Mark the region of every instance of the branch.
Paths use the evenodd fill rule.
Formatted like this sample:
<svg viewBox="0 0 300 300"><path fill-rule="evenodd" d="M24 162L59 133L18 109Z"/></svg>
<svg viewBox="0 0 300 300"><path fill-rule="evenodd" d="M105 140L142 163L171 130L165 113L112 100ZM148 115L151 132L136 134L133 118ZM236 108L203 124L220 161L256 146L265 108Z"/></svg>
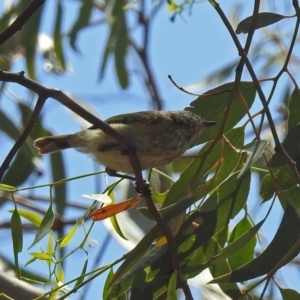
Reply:
<svg viewBox="0 0 300 300"><path fill-rule="evenodd" d="M24 25L40 7L44 4L46 0L33 0L28 6L15 20L12 24L0 33L0 45L2 45L2 44L16 33L21 30Z"/></svg>
<svg viewBox="0 0 300 300"><path fill-rule="evenodd" d="M49 299L49 297L43 296L45 293L45 291L39 289L23 281L17 279L13 277L7 275L3 272L0 272L0 288L1 294L3 294L13 299L31 300L40 297L39 299L43 300L45 299Z"/></svg>

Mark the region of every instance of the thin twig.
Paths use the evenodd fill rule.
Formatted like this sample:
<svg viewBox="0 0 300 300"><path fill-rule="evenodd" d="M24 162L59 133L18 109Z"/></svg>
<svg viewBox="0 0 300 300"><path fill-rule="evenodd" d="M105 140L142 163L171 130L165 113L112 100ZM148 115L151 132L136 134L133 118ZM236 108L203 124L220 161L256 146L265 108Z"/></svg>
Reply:
<svg viewBox="0 0 300 300"><path fill-rule="evenodd" d="M13 36L16 33L21 30L24 25L33 15L45 2L47 0L33 0L21 14L15 19L13 23L0 33L0 45L1 45L7 40Z"/></svg>

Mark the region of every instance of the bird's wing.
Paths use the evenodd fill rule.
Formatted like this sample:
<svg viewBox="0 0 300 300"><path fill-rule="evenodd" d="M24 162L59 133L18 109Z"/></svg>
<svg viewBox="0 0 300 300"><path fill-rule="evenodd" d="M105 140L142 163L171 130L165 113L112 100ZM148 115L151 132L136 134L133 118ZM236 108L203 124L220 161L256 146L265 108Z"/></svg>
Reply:
<svg viewBox="0 0 300 300"><path fill-rule="evenodd" d="M127 114L123 114L111 117L105 120L108 124L119 123L127 124L136 123L147 123L151 124L159 122L164 119L160 112L154 111L143 111L139 112L131 113Z"/></svg>

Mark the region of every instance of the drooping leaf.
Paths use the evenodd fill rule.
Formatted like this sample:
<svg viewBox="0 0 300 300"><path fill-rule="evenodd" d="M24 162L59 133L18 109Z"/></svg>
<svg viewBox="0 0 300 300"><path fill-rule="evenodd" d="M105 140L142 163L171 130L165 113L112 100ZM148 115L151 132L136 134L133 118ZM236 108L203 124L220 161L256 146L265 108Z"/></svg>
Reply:
<svg viewBox="0 0 300 300"><path fill-rule="evenodd" d="M59 182L61 179L66 178L65 162L64 161L63 156L61 152L55 152L50 155L51 165L51 169L52 181L55 182ZM67 202L67 184L65 183L56 184L53 188L54 192L54 199L56 210L57 213L62 216L64 213L66 208Z"/></svg>
<svg viewBox="0 0 300 300"><path fill-rule="evenodd" d="M281 20L285 18L287 18L287 16L269 12L261 12L263 13L258 13L255 25L254 29L255 28L256 29L270 25L280 21ZM254 16L250 16L239 23L237 27L236 32L237 34L244 33L248 33Z"/></svg>
<svg viewBox="0 0 300 300"><path fill-rule="evenodd" d="M178 272L174 271L169 281L167 292L167 299L173 300L177 300L177 296L176 292L177 288L177 273Z"/></svg>
<svg viewBox="0 0 300 300"><path fill-rule="evenodd" d="M51 229L54 222L55 217L52 209L52 205L50 205L39 227L35 237L34 241L30 246L28 249L28 250L31 248L41 240Z"/></svg>
<svg viewBox="0 0 300 300"><path fill-rule="evenodd" d="M76 222L73 226L61 241L60 246L60 248L62 248L66 246L70 243L77 231L78 226L78 222Z"/></svg>
<svg viewBox="0 0 300 300"><path fill-rule="evenodd" d="M12 214L11 221L11 232L12 236L13 248L14 257L16 273L18 278L20 279L21 275L21 273L18 260L18 253L22 252L23 246L23 231L21 219L17 209L15 207L15 209Z"/></svg>
<svg viewBox="0 0 300 300"><path fill-rule="evenodd" d="M56 13L56 19L54 23L55 24L53 32L54 50L57 58L60 63L63 70L65 70L66 66L65 65L65 60L63 48L62 38L61 29L63 17L63 6L61 2L59 1L57 2Z"/></svg>
<svg viewBox="0 0 300 300"><path fill-rule="evenodd" d="M81 3L81 7L78 13L77 19L73 25L69 35L70 37L70 44L72 48L76 51L78 51L78 49L76 45L77 37L78 33L84 28L88 25L94 4L94 0L86 0Z"/></svg>
<svg viewBox="0 0 300 300"><path fill-rule="evenodd" d="M38 9L25 24L20 32L20 41L25 50L26 56L25 54L26 63L28 74L30 78L35 79L36 77L35 62L38 39L39 36L42 17L44 10L45 4ZM28 5L29 1L19 1L19 3L23 3L22 12L24 9Z"/></svg>
<svg viewBox="0 0 300 300"><path fill-rule="evenodd" d="M77 287L81 285L84 281L85 276L87 268L89 258L87 257L85 261L80 275L78 279L75 284L75 287Z"/></svg>
<svg viewBox="0 0 300 300"><path fill-rule="evenodd" d="M102 59L102 63L100 71L100 79L102 79L105 71L108 60L108 57L112 54L114 54L116 74L117 74L118 80L122 88L126 88L129 84L129 80L128 73L125 61L126 57L128 44L127 23L124 8L125 2L120 0L113 0L106 3L105 9L107 20L110 26L110 34L107 41L103 55Z"/></svg>

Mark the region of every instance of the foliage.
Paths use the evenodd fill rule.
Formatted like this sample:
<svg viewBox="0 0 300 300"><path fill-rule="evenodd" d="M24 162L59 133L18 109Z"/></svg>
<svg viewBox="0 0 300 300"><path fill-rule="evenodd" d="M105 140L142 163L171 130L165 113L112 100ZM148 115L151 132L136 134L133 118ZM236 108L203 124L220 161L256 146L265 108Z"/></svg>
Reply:
<svg viewBox="0 0 300 300"><path fill-rule="evenodd" d="M63 27L66 7L62 1L55 2L56 10L49 47L36 48L41 37L40 28L46 5L42 0L18 0L4 11L0 20L1 28L6 28L0 35L0 68L1 92L7 94L9 83L13 82L28 89L28 99L22 100L10 93L9 98L19 114L19 120L10 118L5 107L0 107L0 131L12 141L12 148L5 153L0 171L0 206L9 203L11 219L7 227L11 231L13 264L0 254L2 262L15 271L18 278L50 285L47 294L52 299L65 299L105 273L106 281L103 291L103 299L177 299L176 289L182 289L187 299L193 298L186 281L208 269L213 277L212 283L217 283L224 294L234 299L266 298L275 287L284 299L300 298L299 290L280 287L277 271L288 264L297 264L296 258L300 250L300 118L298 78L292 74L299 63L296 51L300 18L300 11L297 0L288 4L295 15L279 14L259 7L259 1L254 2L253 16L245 18L233 14L231 22L220 5L213 0L208 1L228 31L236 49L236 61L212 74L198 85L209 82L217 83L213 87L195 98L186 109L211 120L217 121L217 125L206 130L194 144L200 146L192 159L183 158L173 165L174 175L165 169L153 171L149 177L153 198L145 193L147 207L138 208L139 217L145 222L155 220L154 225L127 254L99 267L89 267L90 255L87 250L94 222L87 221L94 204L81 206L81 217L66 220L63 216L69 210L67 184L102 172L66 178L67 163L59 152L51 156L52 184L30 184L42 174L37 162L41 159L32 145L33 139L53 133L47 129L41 110L48 98L52 97L91 123L105 130L109 127L79 105L80 101L61 92L46 88L38 77L38 66L42 60L48 72L58 77L68 72L66 47L77 53L81 52L80 35L94 26L107 26L109 34L106 41L102 41L103 50L99 73L102 80L110 66L110 57L114 58L114 69L120 88L125 89L131 85L135 74L129 63L129 53L133 51L137 58L136 73L143 76L143 86L148 94L154 109L163 109L163 103L150 61L149 50L150 25L155 22L154 17L165 3L154 3L147 11L145 1L127 3L123 1L79 1L76 19L66 33ZM193 1L167 1L168 14L172 22L178 22L198 5ZM278 201L282 215L273 238L268 244L261 241L262 227L269 221ZM80 273L66 279L66 262L73 260L78 250L86 255ZM101 195L89 197L105 199L114 203L121 180L106 185ZM125 239L122 229L125 225L114 216L117 205L112 204L105 209L117 234ZM31 205L33 193L42 186L48 188L47 205ZM279 122L272 116L271 107L277 93L282 97L284 108ZM121 209L133 207L140 199L130 186L122 193L127 195ZM44 262L48 269L49 277L28 273L26 266ZM259 211L260 203L268 208L264 217L257 222L249 210L250 205ZM22 56L26 66L26 74L13 72L17 56ZM134 25L143 30L143 38L138 42L129 20L132 12L135 16ZM293 29L285 35L271 27L288 21ZM28 250L23 248L23 239L30 230L36 232ZM257 177L259 181L259 192L253 200L250 192ZM270 43L277 44L280 53L263 51ZM72 244L80 228L84 228L84 236L76 245ZM20 253L30 254L30 259L22 263ZM135 173L138 183L143 184L140 169ZM239 35L247 32L245 44L240 43ZM235 18L239 20L235 31L232 24ZM95 19L96 11L102 19ZM45 245L40 245L41 240L47 240ZM156 211L152 200L158 203ZM260 39L253 39L255 33ZM234 74L234 80L227 79ZM288 77L282 86L284 76ZM260 56L260 65L256 64ZM263 83L269 83L268 89ZM265 42L267 36L272 38Z"/></svg>

